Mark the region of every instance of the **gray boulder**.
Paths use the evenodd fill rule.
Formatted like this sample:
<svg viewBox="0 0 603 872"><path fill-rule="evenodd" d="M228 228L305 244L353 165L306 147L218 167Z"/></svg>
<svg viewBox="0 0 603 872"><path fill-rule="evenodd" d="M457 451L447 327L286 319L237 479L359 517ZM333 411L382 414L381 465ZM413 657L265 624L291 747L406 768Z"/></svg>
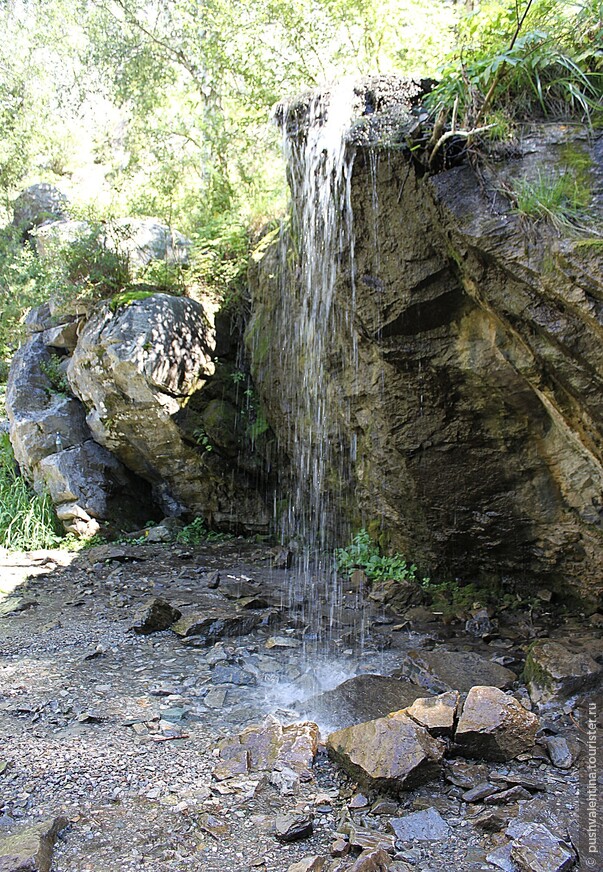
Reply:
<svg viewBox="0 0 603 872"><path fill-rule="evenodd" d="M524 670L524 678L527 684L531 699L538 704L544 704L551 701L562 701L576 693L586 691L601 683L603 676L603 669L586 651L572 651L563 645L550 639L544 639L535 641L529 648Z"/></svg>
<svg viewBox="0 0 603 872"><path fill-rule="evenodd" d="M211 523L223 527L235 526L253 532L267 529L269 515L258 494L217 456L197 450L186 442L174 418L213 372L214 331L201 305L192 300L159 293L131 301L114 310L108 302L99 306L82 331L67 370L70 385L87 408L87 422L95 439L121 460L127 467L152 485L156 500L166 515L181 514L186 511L203 516Z"/></svg>
<svg viewBox="0 0 603 872"><path fill-rule="evenodd" d="M403 680L372 674L363 674L347 680L333 689L311 697L302 704L303 713L322 724L326 724L332 729L338 729L383 717L390 713L404 709L420 697L428 695L424 689Z"/></svg>
<svg viewBox="0 0 603 872"><path fill-rule="evenodd" d="M93 441L85 417L85 410L80 401L58 389L49 375L51 355L45 341L46 330L38 332L18 350L13 360L7 385L6 406L15 458L23 475L39 493L49 492L57 510L57 514L66 529L79 535L91 535L99 530L99 520L118 517L122 522L140 525L153 515L150 488L143 482L137 481L114 456Z"/></svg>
<svg viewBox="0 0 603 872"><path fill-rule="evenodd" d="M50 872L52 864L52 858L55 841L58 835L68 824L68 819L62 816L57 818L37 823L23 829L12 835L0 838L0 872Z"/></svg>
<svg viewBox="0 0 603 872"><path fill-rule="evenodd" d="M438 775L444 751L444 743L434 738L422 727L400 710L382 718L344 728L329 735L326 744L329 755L354 778L369 788L397 793L425 782Z"/></svg>
<svg viewBox="0 0 603 872"><path fill-rule="evenodd" d="M468 694L456 729L455 740L464 755L496 761L510 760L533 747L539 726L539 718L524 708L515 698L494 687L477 686L472 688Z"/></svg>
<svg viewBox="0 0 603 872"><path fill-rule="evenodd" d="M135 276L152 261L161 261L171 265L183 265L188 263L192 242L181 233L167 226L155 218L123 218L103 223L98 232L89 222L72 220L54 220L37 230L35 236L36 250L41 257L47 257L55 249L67 249L75 243L87 240L92 247L96 246L117 255L121 264L131 277Z"/></svg>
<svg viewBox="0 0 603 872"><path fill-rule="evenodd" d="M63 219L67 216L68 199L58 188L46 183L38 183L27 188L17 197L13 204L13 225L17 227L25 234L47 222Z"/></svg>

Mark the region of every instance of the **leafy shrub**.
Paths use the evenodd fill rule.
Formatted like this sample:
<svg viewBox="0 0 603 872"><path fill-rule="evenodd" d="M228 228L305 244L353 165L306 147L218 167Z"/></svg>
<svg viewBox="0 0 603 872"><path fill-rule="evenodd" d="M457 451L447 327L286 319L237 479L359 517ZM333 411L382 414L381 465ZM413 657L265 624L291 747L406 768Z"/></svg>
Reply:
<svg viewBox="0 0 603 872"><path fill-rule="evenodd" d="M419 581L417 574L417 565L408 563L402 555L398 554L391 556L382 555L380 549L371 539L370 535L366 529L361 529L354 537L350 546L336 550L335 558L338 571L351 574L357 569L363 570L369 580Z"/></svg>
<svg viewBox="0 0 603 872"><path fill-rule="evenodd" d="M197 517L190 523L177 533L176 541L182 544L197 545L205 542L218 541L222 541L228 538L225 534L218 533L208 530L203 518Z"/></svg>
<svg viewBox="0 0 603 872"><path fill-rule="evenodd" d="M57 547L61 540L62 529L59 524L50 497L46 494L41 496L33 493L25 481L19 474L16 466L12 449L7 435L3 433L0 443L0 545L6 549L19 551Z"/></svg>
<svg viewBox="0 0 603 872"><path fill-rule="evenodd" d="M601 117L603 86L603 7L601 0L565 4L546 0L484 0L475 12L464 17L459 28L458 49L451 55L440 73L440 81L427 99L432 109L443 106L454 113L465 128L491 123L491 113L495 113L494 123L500 129L500 117L495 117L501 110L511 119L524 119L536 116L577 117L596 123Z"/></svg>
<svg viewBox="0 0 603 872"><path fill-rule="evenodd" d="M61 357L57 354L51 354L49 359L40 363L40 369L46 375L50 382L52 392L66 396L71 395L71 390L65 373L61 367Z"/></svg>

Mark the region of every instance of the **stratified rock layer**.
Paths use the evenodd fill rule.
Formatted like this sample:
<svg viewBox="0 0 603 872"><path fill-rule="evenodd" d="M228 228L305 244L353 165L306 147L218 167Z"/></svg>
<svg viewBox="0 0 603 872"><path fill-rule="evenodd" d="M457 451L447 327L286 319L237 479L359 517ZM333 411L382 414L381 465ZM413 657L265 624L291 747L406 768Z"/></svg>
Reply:
<svg viewBox="0 0 603 872"><path fill-rule="evenodd" d="M323 367L328 392L326 432L349 433L349 444L340 450L354 456L352 489L343 481L334 483L332 501L344 522L380 518L394 548L410 555L435 577L477 577L527 586L544 582L595 599L603 589L602 507L603 473L603 249L598 236L578 238L521 217L499 190L518 176L535 180L541 171L563 174L576 154L589 165L593 205L589 223L601 224L603 141L572 125L530 125L521 132L515 156L483 168L479 178L469 162L428 176L402 147L364 145L350 134L354 155L351 195L354 249L352 276L350 250L342 251L333 305L346 314L351 337L331 337ZM294 271L279 269L276 247L269 249L252 263L253 316L247 335L254 357L253 373L281 444L286 445L292 389L280 364L283 333L301 302ZM303 117L296 116L298 135L303 136ZM281 298L282 281L292 292ZM398 143L404 143L405 130L399 129ZM365 115L373 110L367 98Z"/></svg>

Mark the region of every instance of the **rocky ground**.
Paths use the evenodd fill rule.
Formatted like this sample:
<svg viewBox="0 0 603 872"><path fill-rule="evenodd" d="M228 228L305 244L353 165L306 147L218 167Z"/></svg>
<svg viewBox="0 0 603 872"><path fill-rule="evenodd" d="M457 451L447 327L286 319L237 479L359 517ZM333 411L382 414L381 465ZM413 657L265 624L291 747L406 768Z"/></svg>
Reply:
<svg viewBox="0 0 603 872"><path fill-rule="evenodd" d="M203 545L106 545L75 554L56 552L3 556L0 584L0 869L52 869L56 872L113 872L119 870L214 870L218 872L336 870L532 870L579 869L577 799L585 706L597 696L597 666L591 668L589 696L576 696L577 683L561 678L551 700L540 700L537 740L512 760L485 760L460 754L448 736L446 755L431 781L396 795L370 782L359 784L331 761L322 743L332 729L379 717L427 695L458 690L463 695L474 685L499 686L522 702L523 710L536 708L518 677L529 641L541 637L561 642L568 655L601 660L601 630L596 617L575 616L556 626L547 615L519 614L475 630L475 624L444 623L422 606L395 615L351 587L322 589L317 579L310 586L294 569L274 569L274 554L264 546L235 539ZM234 756L227 738L256 723L252 750ZM317 722L322 732L314 763L313 728L286 727L306 720ZM8 865L7 854L38 856L31 866ZM296 737L286 753L280 750L285 735ZM399 686L406 696L393 704Z"/></svg>

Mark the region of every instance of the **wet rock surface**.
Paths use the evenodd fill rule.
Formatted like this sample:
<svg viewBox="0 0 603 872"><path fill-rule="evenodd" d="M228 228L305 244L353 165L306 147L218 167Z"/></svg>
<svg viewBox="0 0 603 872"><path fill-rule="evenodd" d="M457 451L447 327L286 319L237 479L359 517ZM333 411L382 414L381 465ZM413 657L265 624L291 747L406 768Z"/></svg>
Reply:
<svg viewBox="0 0 603 872"><path fill-rule="evenodd" d="M295 569L274 569L272 550L241 539L201 546L109 545L76 554L57 552L2 556L0 671L0 838L11 837L39 822L64 817L70 822L54 844L53 872L132 872L146 867L166 872L202 869L212 872L288 872L289 867L319 870L421 870L473 872L498 868L485 858L502 851L518 869L538 869L534 855L562 865L575 860L569 834L576 818L579 757L565 770L553 764L545 739L565 739L571 749L584 714L581 701L546 709L537 743L511 761L448 759L429 782L395 795L359 785L328 758L312 724L304 724L294 705L365 672L387 677L402 666L409 650L432 645L439 629L433 623L389 631L391 646L387 651L365 640L365 649L353 650L348 639L360 636L361 623L376 633L384 616L374 601L362 607L357 599L342 602L334 624L322 627L329 643L323 654L301 611L279 612L276 623L256 625L243 635L226 636L196 648L170 628L143 635L131 630L136 618L158 597L183 614L238 611L241 601L219 592L246 594L249 583L270 604L257 614L272 613L272 606L304 591ZM532 621L531 628L561 641L569 635L595 650L602 631L584 623L540 627ZM447 835L437 841L417 837L421 825L434 820ZM300 838L283 842L276 837L276 819L288 823ZM239 684L221 679L240 670L254 677L256 684ZM493 651L481 640L468 639L468 648L487 659ZM464 636L464 623L446 630L458 648ZM412 827L416 835L404 842L394 827ZM438 709L438 697L407 707ZM216 778L216 769L225 763L233 768ZM528 700L522 686L513 692Z"/></svg>

